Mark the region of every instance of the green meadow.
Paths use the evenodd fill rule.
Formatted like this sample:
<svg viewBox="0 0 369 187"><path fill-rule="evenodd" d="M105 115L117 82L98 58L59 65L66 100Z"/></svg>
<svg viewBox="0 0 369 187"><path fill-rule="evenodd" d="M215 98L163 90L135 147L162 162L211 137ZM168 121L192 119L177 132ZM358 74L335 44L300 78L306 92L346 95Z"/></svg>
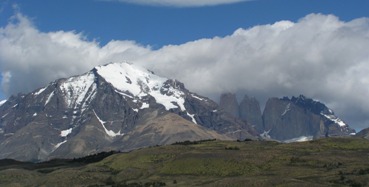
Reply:
<svg viewBox="0 0 369 187"><path fill-rule="evenodd" d="M2 161L0 165L0 186L7 186L302 186L369 186L369 141L361 138L327 138L308 142L286 144L268 141L220 141L214 140L195 142L187 142L170 145L145 148L127 153L115 153L101 160L85 162L83 158L76 162L68 160L57 160L38 164Z"/></svg>

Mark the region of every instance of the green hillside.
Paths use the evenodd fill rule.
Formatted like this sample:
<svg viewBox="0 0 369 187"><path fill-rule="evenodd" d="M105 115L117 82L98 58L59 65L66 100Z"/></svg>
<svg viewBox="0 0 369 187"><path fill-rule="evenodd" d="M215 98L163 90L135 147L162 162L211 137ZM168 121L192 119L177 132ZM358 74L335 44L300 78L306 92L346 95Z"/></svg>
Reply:
<svg viewBox="0 0 369 187"><path fill-rule="evenodd" d="M285 144L263 141L248 141L240 142L218 141L208 141L193 143L184 143L173 145L147 148L126 153L120 153L114 154L100 161L88 164L65 161L59 161L59 164L37 164L23 163L3 164L0 168L0 186L301 186L369 186L369 141L358 138L328 138L309 142Z"/></svg>

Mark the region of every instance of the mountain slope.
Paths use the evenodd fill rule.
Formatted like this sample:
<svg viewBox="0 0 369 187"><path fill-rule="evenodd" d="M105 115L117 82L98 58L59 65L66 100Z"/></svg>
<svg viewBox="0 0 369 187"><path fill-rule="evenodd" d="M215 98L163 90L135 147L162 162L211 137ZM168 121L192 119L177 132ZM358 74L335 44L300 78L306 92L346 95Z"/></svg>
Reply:
<svg viewBox="0 0 369 187"><path fill-rule="evenodd" d="M220 96L220 100L219 102L220 108L233 116L239 118L240 115L239 108L237 100L236 95L232 93L225 93Z"/></svg>
<svg viewBox="0 0 369 187"><path fill-rule="evenodd" d="M262 115L259 103L254 97L248 97L246 94L239 105L240 111L240 118L245 121L254 126L257 131L262 132L263 130L263 126Z"/></svg>
<svg viewBox="0 0 369 187"><path fill-rule="evenodd" d="M103 151L114 150L129 150L145 146L169 143L187 138L194 140L211 138L230 139L237 139L254 138L255 133L249 125L219 110L218 105L209 99L188 91L183 84L175 80L160 77L145 69L126 63L114 63L96 67L83 75L57 80L44 87L24 95L12 96L0 106L0 158L12 158L20 160L46 160L52 157L78 157ZM181 129L179 134L167 130L171 120L174 125L183 124L175 128ZM163 134L149 141L139 136L146 134L154 133ZM139 132L141 126L151 126L146 132ZM184 137L183 139L177 137L169 138L169 134ZM148 125L148 121L158 123L154 129L153 123ZM20 147L24 148L25 155L19 151ZM196 126L187 124L193 122ZM160 125L159 120L165 121ZM176 129L172 127L168 129Z"/></svg>
<svg viewBox="0 0 369 187"><path fill-rule="evenodd" d="M360 132L356 133L356 135L354 136L364 138L366 139L369 139L369 128L364 128L366 129L362 129Z"/></svg>
<svg viewBox="0 0 369 187"><path fill-rule="evenodd" d="M270 139L287 142L305 141L330 136L347 136L355 134L355 130L350 128L350 126L337 117L332 110L322 103L301 95L299 97L269 98L262 114L259 103L255 98L244 96L240 103L237 102L236 94L230 93L223 93L220 98L220 108L231 116L237 118L254 127L261 137L265 139Z"/></svg>
<svg viewBox="0 0 369 187"><path fill-rule="evenodd" d="M318 138L329 136L347 136L354 132L356 132L335 115L333 111L320 102L307 98L301 94L299 97L285 98L280 99L276 98L272 98L267 101L263 114L263 119L265 135L267 135L274 139L283 140L281 141L302 137Z"/></svg>

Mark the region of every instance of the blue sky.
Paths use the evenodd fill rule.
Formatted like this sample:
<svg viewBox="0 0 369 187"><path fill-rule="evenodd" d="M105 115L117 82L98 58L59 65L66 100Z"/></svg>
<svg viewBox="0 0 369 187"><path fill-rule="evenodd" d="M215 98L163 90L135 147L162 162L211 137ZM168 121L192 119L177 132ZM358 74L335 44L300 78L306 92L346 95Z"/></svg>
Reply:
<svg viewBox="0 0 369 187"><path fill-rule="evenodd" d="M135 4L130 0L0 0L0 100L21 92L26 93L44 86L53 80L83 73L98 65L110 62L130 61L153 70L160 75L180 80L191 90L214 99L222 92L235 92L255 96L263 103L267 98L297 95L302 94L322 101L334 110L339 116L357 129L369 126L369 68L369 0L255 0L251 1L241 0L134 0L142 4ZM175 4L184 2L196 3L191 5ZM199 2L203 2L209 6L195 5ZM237 1L237 3L225 3L223 2ZM209 5L218 2L214 7Z"/></svg>
<svg viewBox="0 0 369 187"><path fill-rule="evenodd" d="M369 13L368 9L369 5L369 0L356 0L354 1L344 0L258 0L225 5L201 7L189 7L185 8L138 5L118 2L109 2L101 0L62 0L64 1L52 0L48 1L42 0L34 0L30 1L20 0L3 1L3 10L0 17L0 25L6 25L9 17L14 13L12 5L17 4L21 12L32 19L38 28L43 31L72 30L79 32L83 32L90 40L95 39L103 44L107 43L111 40L133 40L144 45L149 45L156 48L169 44L181 44L190 41L202 38L211 38L215 36L224 36L230 34L239 28L248 28L256 25L271 24L277 21L284 20L296 21L308 14L313 13L333 14L346 21L361 17L368 17Z"/></svg>

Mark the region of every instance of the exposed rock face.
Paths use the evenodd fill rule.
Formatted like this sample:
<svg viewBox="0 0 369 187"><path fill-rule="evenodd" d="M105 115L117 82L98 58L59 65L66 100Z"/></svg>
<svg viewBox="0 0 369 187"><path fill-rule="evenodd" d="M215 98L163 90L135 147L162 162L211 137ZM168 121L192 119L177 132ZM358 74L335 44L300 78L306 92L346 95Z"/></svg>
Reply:
<svg viewBox="0 0 369 187"><path fill-rule="evenodd" d="M345 136L349 135L355 131L333 114L333 111L320 102L309 99L301 95L302 96L296 97L279 99L277 98L272 98L267 101L263 115L264 131L272 138L278 140L286 140L304 136L306 137L311 136L317 138L327 136Z"/></svg>
<svg viewBox="0 0 369 187"><path fill-rule="evenodd" d="M116 150L130 150L145 146L165 144L177 141L194 140L214 138L225 139L237 139L254 138L256 134L251 127L241 120L236 119L229 114L221 110L216 103L205 97L200 96L187 90L181 82L160 77L147 70L125 63L117 63L97 67L86 74L52 82L47 86L25 95L12 96L5 102L0 103L0 158L11 158L26 161L38 161L53 158L70 158L83 156L103 151Z"/></svg>
<svg viewBox="0 0 369 187"><path fill-rule="evenodd" d="M257 98L251 97L251 98L246 95L245 95L239 106L240 116L241 119L248 122L249 124L253 125L258 132L261 133L264 131L263 126L262 115L259 103L256 99Z"/></svg>
<svg viewBox="0 0 369 187"><path fill-rule="evenodd" d="M270 98L267 102L263 113L262 115L259 103L255 98L250 98L246 94L240 104L237 103L236 95L231 93L226 93L221 95L220 100L220 107L227 113L236 118L237 118L254 127L257 132L260 136L265 138L289 142L294 141L300 141L329 136L346 136L356 132L352 129L334 114L334 112L322 103L306 97L302 95L298 97L286 98Z"/></svg>
<svg viewBox="0 0 369 187"><path fill-rule="evenodd" d="M320 120L320 116L314 114L310 112L305 111L305 109L297 106L290 101L282 100L276 98L272 98L267 101L263 116L264 124L264 130L268 132L271 138L279 140L286 140L291 139L302 136L321 136L320 132L325 130L324 125Z"/></svg>
<svg viewBox="0 0 369 187"><path fill-rule="evenodd" d="M235 94L231 93L225 93L221 95L220 100L220 104L219 104L221 109L222 109L233 116L238 118L240 115L239 111L239 107L237 99Z"/></svg>
<svg viewBox="0 0 369 187"><path fill-rule="evenodd" d="M239 106L235 94L222 94L219 107L214 101L189 91L181 82L160 77L147 70L125 63L117 63L97 67L83 75L57 80L42 88L36 90L28 94L13 96L6 101L0 101L0 158L11 158L24 161L41 161L53 158L68 158L79 157L104 151L117 150L126 151L146 146L168 144L179 141L207 139L255 139L259 133L277 140L287 140L302 137L345 136L355 132L323 104L303 96L282 99L274 98L269 99L262 116L259 104L256 99L245 96Z"/></svg>

